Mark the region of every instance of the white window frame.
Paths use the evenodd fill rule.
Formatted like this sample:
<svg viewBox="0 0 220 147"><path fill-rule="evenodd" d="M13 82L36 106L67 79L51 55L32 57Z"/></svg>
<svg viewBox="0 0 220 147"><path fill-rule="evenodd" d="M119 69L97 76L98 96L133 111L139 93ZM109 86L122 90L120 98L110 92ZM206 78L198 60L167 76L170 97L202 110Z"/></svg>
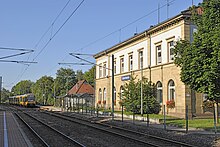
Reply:
<svg viewBox="0 0 220 147"><path fill-rule="evenodd" d="M163 100L163 86L161 82L159 81L158 81L156 86L157 88L157 99L160 104L162 104ZM159 96L160 96L162 97L158 97L158 95L158 93L162 94L160 95ZM159 86L160 86L160 87L159 88Z"/></svg>
<svg viewBox="0 0 220 147"><path fill-rule="evenodd" d="M173 80L170 80L168 83L168 100L174 100L175 102L175 94L176 96L175 89L175 84ZM174 85L171 85L172 84Z"/></svg>
<svg viewBox="0 0 220 147"><path fill-rule="evenodd" d="M105 61L103 64L103 77L106 77L107 73L106 75L107 72L106 71L106 65L107 65Z"/></svg>
<svg viewBox="0 0 220 147"><path fill-rule="evenodd" d="M98 98L100 102L102 99L102 91L100 87L99 92L99 97Z"/></svg>
<svg viewBox="0 0 220 147"><path fill-rule="evenodd" d="M124 57L121 57L120 60L120 73L123 73L124 71Z"/></svg>
<svg viewBox="0 0 220 147"><path fill-rule="evenodd" d="M139 51L139 69L142 69L143 67L143 50Z"/></svg>
<svg viewBox="0 0 220 147"><path fill-rule="evenodd" d="M106 93L106 88L104 88L103 91L103 101L106 101L106 97L107 91Z"/></svg>
<svg viewBox="0 0 220 147"><path fill-rule="evenodd" d="M174 55L173 51L174 47L174 41L172 40L168 42L168 56L169 62L175 61L174 60ZM172 53L172 54L171 55L171 53Z"/></svg>
<svg viewBox="0 0 220 147"><path fill-rule="evenodd" d="M160 44L159 43L156 47L156 58L157 64L161 64L162 62L162 45ZM159 56L160 56L160 57L159 58Z"/></svg>
<svg viewBox="0 0 220 147"><path fill-rule="evenodd" d="M99 66L99 78L103 77L102 76L102 63L100 63Z"/></svg>
<svg viewBox="0 0 220 147"><path fill-rule="evenodd" d="M132 71L133 69L133 54L129 54L129 71Z"/></svg>

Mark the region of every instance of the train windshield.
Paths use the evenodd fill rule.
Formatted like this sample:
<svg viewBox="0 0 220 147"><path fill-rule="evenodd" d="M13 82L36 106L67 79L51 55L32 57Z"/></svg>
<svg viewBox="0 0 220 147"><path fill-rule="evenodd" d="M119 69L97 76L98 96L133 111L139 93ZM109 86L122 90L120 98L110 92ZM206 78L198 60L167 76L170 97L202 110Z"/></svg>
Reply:
<svg viewBox="0 0 220 147"><path fill-rule="evenodd" d="M35 97L33 96L28 96L27 99L29 101L34 101L35 99Z"/></svg>

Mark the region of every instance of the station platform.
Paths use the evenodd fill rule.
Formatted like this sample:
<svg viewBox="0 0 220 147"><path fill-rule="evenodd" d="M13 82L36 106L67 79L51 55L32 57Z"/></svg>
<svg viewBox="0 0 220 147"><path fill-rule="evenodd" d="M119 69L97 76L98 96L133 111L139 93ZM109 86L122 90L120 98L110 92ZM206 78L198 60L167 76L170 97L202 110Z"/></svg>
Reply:
<svg viewBox="0 0 220 147"><path fill-rule="evenodd" d="M27 136L25 134L20 127L18 123L12 114L12 113L5 111L0 111L0 147L32 147L32 145L29 140Z"/></svg>

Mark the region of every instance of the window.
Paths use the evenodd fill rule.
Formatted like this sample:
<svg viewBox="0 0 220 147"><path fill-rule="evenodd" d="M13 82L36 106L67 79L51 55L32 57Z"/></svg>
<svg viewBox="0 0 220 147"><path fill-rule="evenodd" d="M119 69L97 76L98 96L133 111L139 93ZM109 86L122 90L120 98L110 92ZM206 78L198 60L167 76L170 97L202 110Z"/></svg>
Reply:
<svg viewBox="0 0 220 147"><path fill-rule="evenodd" d="M156 83L158 84L156 85L157 89L157 97L156 97L158 102L159 102L161 105L163 100L162 97L162 83L160 81Z"/></svg>
<svg viewBox="0 0 220 147"><path fill-rule="evenodd" d="M143 67L143 51L140 51L139 54L139 69L142 69Z"/></svg>
<svg viewBox="0 0 220 147"><path fill-rule="evenodd" d="M99 98L98 96L100 102L102 99L102 91L100 87L99 92Z"/></svg>
<svg viewBox="0 0 220 147"><path fill-rule="evenodd" d="M103 93L103 101L106 101L106 88L104 88Z"/></svg>
<svg viewBox="0 0 220 147"><path fill-rule="evenodd" d="M129 71L132 71L133 69L133 55L129 55Z"/></svg>
<svg viewBox="0 0 220 147"><path fill-rule="evenodd" d="M173 80L170 80L168 84L168 100L175 100L175 84Z"/></svg>
<svg viewBox="0 0 220 147"><path fill-rule="evenodd" d="M124 99L123 98L123 94L124 90L123 91L123 86L121 86L120 89L120 100Z"/></svg>
<svg viewBox="0 0 220 147"><path fill-rule="evenodd" d="M157 56L157 64L163 63L162 62L162 56L161 45L157 45L159 46L156 46Z"/></svg>
<svg viewBox="0 0 220 147"><path fill-rule="evenodd" d="M120 73L123 73L124 71L124 60L123 56L120 60Z"/></svg>
<svg viewBox="0 0 220 147"><path fill-rule="evenodd" d="M168 41L168 49L169 55L168 53L169 57L169 61L173 61L174 59L174 50L173 52L174 48L174 41L170 41L169 43Z"/></svg>
<svg viewBox="0 0 220 147"><path fill-rule="evenodd" d="M106 77L106 63L104 63L103 66L103 77Z"/></svg>
<svg viewBox="0 0 220 147"><path fill-rule="evenodd" d="M99 78L102 77L102 64L99 64Z"/></svg>
<svg viewBox="0 0 220 147"><path fill-rule="evenodd" d="M114 61L114 72L116 75L116 58Z"/></svg>

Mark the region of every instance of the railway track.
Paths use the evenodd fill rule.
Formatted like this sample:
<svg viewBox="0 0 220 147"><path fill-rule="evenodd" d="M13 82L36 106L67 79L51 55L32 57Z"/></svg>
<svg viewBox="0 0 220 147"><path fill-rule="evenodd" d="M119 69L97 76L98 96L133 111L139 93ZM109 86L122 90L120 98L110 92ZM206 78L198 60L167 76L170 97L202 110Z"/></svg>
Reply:
<svg viewBox="0 0 220 147"><path fill-rule="evenodd" d="M25 112L15 112L16 116L21 120L38 139L41 143L42 144L38 146L48 146L46 147L53 146L71 146L84 147L84 145L71 138L65 134L59 131L53 127L47 124L32 116Z"/></svg>
<svg viewBox="0 0 220 147"><path fill-rule="evenodd" d="M116 126L105 124L98 122L94 121L92 122L86 119L79 118L79 117L63 115L63 114L47 112L44 112L44 113L67 120L72 122L77 123L99 130L110 133L114 135L120 136L137 142L140 142L147 145L154 146L173 146L190 147L194 147L194 145L188 144L181 142L168 139L156 136L143 133L132 130L131 130Z"/></svg>

